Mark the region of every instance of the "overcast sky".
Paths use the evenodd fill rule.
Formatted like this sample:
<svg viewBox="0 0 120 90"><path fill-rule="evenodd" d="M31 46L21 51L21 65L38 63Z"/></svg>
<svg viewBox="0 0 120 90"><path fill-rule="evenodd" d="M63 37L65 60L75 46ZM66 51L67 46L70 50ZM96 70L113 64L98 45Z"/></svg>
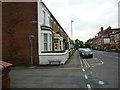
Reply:
<svg viewBox="0 0 120 90"><path fill-rule="evenodd" d="M70 38L71 36L71 20L73 20L74 21L72 25L73 25L73 38L74 40L77 39L84 41L84 42L89 39L94 37L100 29L100 27L103 27L105 29L110 26L112 27L110 28L118 28L118 3L120 0L42 0L55 17L58 21L60 24L64 29L69 36Z"/></svg>

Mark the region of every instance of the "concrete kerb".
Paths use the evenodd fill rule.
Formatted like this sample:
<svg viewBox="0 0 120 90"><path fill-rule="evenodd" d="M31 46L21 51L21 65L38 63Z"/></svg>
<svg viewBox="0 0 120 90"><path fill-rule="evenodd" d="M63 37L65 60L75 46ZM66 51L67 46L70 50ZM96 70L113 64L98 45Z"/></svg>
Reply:
<svg viewBox="0 0 120 90"><path fill-rule="evenodd" d="M15 65L11 67L11 70L15 70L26 69L40 69L38 68L43 69L52 68L56 68L61 65L21 65L17 66L17 64L15 67Z"/></svg>

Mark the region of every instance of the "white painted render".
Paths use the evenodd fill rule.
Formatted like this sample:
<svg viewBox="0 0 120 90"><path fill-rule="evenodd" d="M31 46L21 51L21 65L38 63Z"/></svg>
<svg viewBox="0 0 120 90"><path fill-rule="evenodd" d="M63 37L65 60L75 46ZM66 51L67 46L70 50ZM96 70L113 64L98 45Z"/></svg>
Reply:
<svg viewBox="0 0 120 90"><path fill-rule="evenodd" d="M68 37L68 41L69 49L71 49L70 40Z"/></svg>
<svg viewBox="0 0 120 90"><path fill-rule="evenodd" d="M61 45L61 51L63 51L63 37L60 37Z"/></svg>
<svg viewBox="0 0 120 90"><path fill-rule="evenodd" d="M38 15L37 20L38 18L38 52L39 56L41 52L41 47L40 49L41 43L40 44L41 39L41 27L40 29L41 22L40 21L41 15L40 10L41 12L41 7L40 2L41 4L41 0L38 0L37 5L37 9Z"/></svg>
<svg viewBox="0 0 120 90"><path fill-rule="evenodd" d="M49 26L50 28L50 21L49 20L50 14L47 9L46 9L42 3L41 4L41 8L40 6L41 10L41 25ZM45 13L45 24L43 24L43 10Z"/></svg>
<svg viewBox="0 0 120 90"><path fill-rule="evenodd" d="M60 64L64 64L68 59L69 58L69 54L72 54L72 51L68 51L67 49L64 53L42 53L43 50L44 52L44 34L45 34L49 35L47 36L48 40L48 44L49 44L50 44L50 42L51 42L51 43L51 45L50 45L48 45L48 52L49 51L52 51L52 37L52 32L48 30L41 30L41 26L49 26L50 28L50 23L49 19L51 19L50 14L48 10L46 8L41 2L41 0L38 0L37 5L38 10L37 8L38 12L38 46L39 60L39 64L46 64L44 65L49 64L50 59L51 60L54 61L60 61ZM61 45L62 48L61 48L63 51L63 37L60 37ZM70 41L69 43L69 48L70 46ZM45 19L42 18L46 17L45 18ZM50 41L50 39L51 37L51 41ZM44 13L45 11L45 15ZM45 20L45 24L44 22ZM50 49L51 47L51 50Z"/></svg>
<svg viewBox="0 0 120 90"><path fill-rule="evenodd" d="M43 31L41 30L41 26L44 26L42 25L46 26L50 26L50 23L49 18L50 14L49 13L41 2L41 0L38 0L37 5L38 3L38 8L37 6L38 10L38 52L40 56L41 52L41 50L42 52L44 47L43 42L44 44L43 38L43 34L46 33L48 34L48 38L51 33L50 31ZM45 11L45 24L43 24L43 20L42 17L43 19L43 15L42 11ZM50 48L50 47L49 46L49 48Z"/></svg>
<svg viewBox="0 0 120 90"><path fill-rule="evenodd" d="M39 56L40 61L39 64L46 64L44 65L49 64L49 61L61 61L60 64L63 64L68 60L69 56L69 51L67 50L63 53L41 53Z"/></svg>

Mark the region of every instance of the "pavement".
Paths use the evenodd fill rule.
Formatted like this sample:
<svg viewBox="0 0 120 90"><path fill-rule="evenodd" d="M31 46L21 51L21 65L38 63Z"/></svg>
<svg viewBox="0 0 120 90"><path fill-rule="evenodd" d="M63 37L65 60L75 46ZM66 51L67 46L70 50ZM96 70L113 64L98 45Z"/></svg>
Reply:
<svg viewBox="0 0 120 90"><path fill-rule="evenodd" d="M62 68L66 69L64 68L80 68L81 67L80 62L80 54L79 56L78 51L76 51L66 62L65 64L61 65L26 65L16 66L12 66L11 69L14 70L27 69L53 69L54 68L55 69Z"/></svg>

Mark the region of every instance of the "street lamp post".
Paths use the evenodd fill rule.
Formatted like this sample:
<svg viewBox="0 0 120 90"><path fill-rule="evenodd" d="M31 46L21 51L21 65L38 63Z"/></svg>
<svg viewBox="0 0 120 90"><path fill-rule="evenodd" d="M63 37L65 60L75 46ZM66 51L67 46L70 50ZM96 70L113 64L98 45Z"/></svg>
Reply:
<svg viewBox="0 0 120 90"><path fill-rule="evenodd" d="M73 40L73 36L72 27L72 22L73 22L75 21L71 20L71 40Z"/></svg>

